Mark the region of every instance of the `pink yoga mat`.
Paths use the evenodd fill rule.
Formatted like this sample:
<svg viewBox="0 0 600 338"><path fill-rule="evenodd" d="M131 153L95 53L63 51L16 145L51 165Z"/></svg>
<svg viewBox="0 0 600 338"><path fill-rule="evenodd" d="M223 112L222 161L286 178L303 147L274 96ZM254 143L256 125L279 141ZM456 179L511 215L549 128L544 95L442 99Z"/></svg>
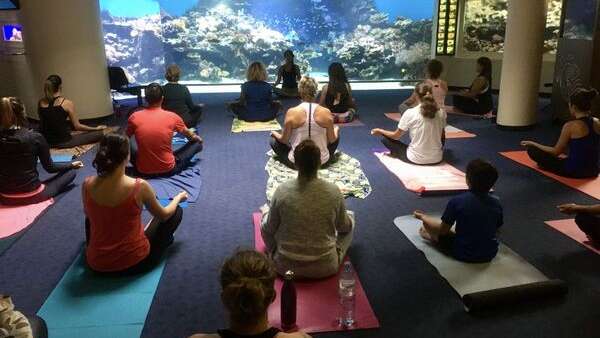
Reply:
<svg viewBox="0 0 600 338"><path fill-rule="evenodd" d="M445 134L447 139L470 138L476 137L476 135L462 130L452 126L448 125L445 129ZM385 116L394 121L399 122L401 117L401 113L385 113Z"/></svg>
<svg viewBox="0 0 600 338"><path fill-rule="evenodd" d="M511 151L507 152L501 152L500 154L516 162L533 169L543 174L548 177L555 179L555 180L589 195L597 199L600 199L600 178L588 179L578 179L562 177L540 169L534 161L530 159L526 151Z"/></svg>
<svg viewBox="0 0 600 338"><path fill-rule="evenodd" d="M585 233L580 230L573 219L565 219L563 220L546 221L545 223L556 230L571 238L596 253L600 255L600 248L593 246L587 237Z"/></svg>
<svg viewBox="0 0 600 338"><path fill-rule="evenodd" d="M338 279L337 275L326 279L307 281L299 281L295 283L297 294L297 324L300 330L309 333L341 331L347 330L337 325L337 316L339 312ZM380 328L379 322L370 305L357 274L355 274L356 282L355 290L356 294L356 325L351 330ZM279 293L283 282L278 278L275 285L278 294L276 299L269 309L269 317L273 326L280 327L280 302ZM264 252L265 246L260 233L261 213L254 213L253 217L255 233L255 247L257 251Z"/></svg>
<svg viewBox="0 0 600 338"><path fill-rule="evenodd" d="M374 153L384 166L400 179L403 184L408 190L421 194L441 192L454 192L467 191L468 187L466 183L465 174L447 163L443 163L435 165L416 165L404 162L399 159L390 156L384 152L376 152Z"/></svg>
<svg viewBox="0 0 600 338"><path fill-rule="evenodd" d="M8 237L26 228L37 219L46 208L53 204L53 199L50 199L37 204L22 206L10 206L0 205L0 239L3 238Z"/></svg>

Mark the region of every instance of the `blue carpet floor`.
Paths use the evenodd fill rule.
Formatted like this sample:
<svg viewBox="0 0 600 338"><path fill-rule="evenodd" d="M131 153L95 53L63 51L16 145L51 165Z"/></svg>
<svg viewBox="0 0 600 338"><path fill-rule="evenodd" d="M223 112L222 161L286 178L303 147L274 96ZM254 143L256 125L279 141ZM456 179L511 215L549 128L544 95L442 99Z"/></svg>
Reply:
<svg viewBox="0 0 600 338"><path fill-rule="evenodd" d="M547 143L553 143L561 129L550 123L549 116L540 115L540 125L530 132L502 132L488 121L452 116L448 119L452 125L476 134L477 138L448 140L449 163L464 171L469 160L478 157L487 158L499 168L500 177L496 190L505 207L505 226L501 235L502 241L551 278L560 278L568 283L570 290L565 300L532 304L476 316L466 313L458 296L408 240L394 227L393 218L419 209L440 212L449 198L442 196L422 198L405 190L396 178L371 154L370 149L381 146L378 140L368 134L371 127L394 128L395 123L382 115L393 109L409 92L355 92L364 127L343 128L340 149L360 160L374 191L366 200L348 199L348 207L356 212L357 226L354 243L349 253L381 325L379 330L321 334L316 337L598 337L598 319L600 315L600 257L544 224L545 220L562 218L554 206L564 202L595 203L593 199L500 156L498 151L517 150L521 139L530 138ZM141 337L185 337L196 332L213 332L227 324L219 296L218 271L225 257L239 247L253 248L253 237L251 215L265 201L267 133L230 134L231 118L224 108L223 102L234 98L233 93L196 97L206 104L204 119L198 128L205 141L205 150L201 153L203 186L199 200L185 210L183 223L176 234L175 248L168 258ZM36 313L79 252L84 236L79 185L53 206L0 257L0 293L11 295L17 306L27 312ZM76 183L80 185L85 176L93 173L91 153L83 157L87 167L80 171Z"/></svg>

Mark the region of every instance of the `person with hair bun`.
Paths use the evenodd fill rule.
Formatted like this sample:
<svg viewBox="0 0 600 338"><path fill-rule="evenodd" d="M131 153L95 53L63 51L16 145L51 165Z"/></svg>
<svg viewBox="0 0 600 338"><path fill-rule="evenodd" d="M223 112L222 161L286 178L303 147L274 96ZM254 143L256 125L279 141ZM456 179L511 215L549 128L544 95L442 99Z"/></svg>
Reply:
<svg viewBox="0 0 600 338"><path fill-rule="evenodd" d="M406 162L422 165L430 165L440 163L443 159L443 147L445 136L444 131L446 124L446 112L438 106L433 96L432 87L428 84L423 82L417 85L415 89L417 100L419 104L413 108L409 109L403 114L395 131L389 131L378 128L372 129L371 134L375 136L383 136L382 143L391 151L391 155L396 157ZM408 147L399 140L408 130L411 141Z"/></svg>
<svg viewBox="0 0 600 338"><path fill-rule="evenodd" d="M195 128L201 118L203 105L196 105L193 100L189 90L187 87L178 83L181 75L181 69L175 64L170 64L166 70L165 77L168 83L163 86L164 96L164 100L161 107L165 110L173 112L180 116L184 121L188 128Z"/></svg>
<svg viewBox="0 0 600 338"><path fill-rule="evenodd" d="M11 205L24 205L38 203L55 197L66 190L76 177L75 169L83 168L83 163L78 161L63 163L56 163L52 160L48 143L41 134L26 128L25 105L16 97L2 97L0 103L0 204ZM38 158L45 171L56 174L45 181L40 181L37 168Z"/></svg>
<svg viewBox="0 0 600 338"><path fill-rule="evenodd" d="M272 99L273 89L267 82L267 74L265 66L260 62L252 62L247 70L247 82L241 85L241 92L239 100L227 104L227 108L241 120L250 122L263 121L269 121L275 119L282 107L280 102Z"/></svg>
<svg viewBox="0 0 600 338"><path fill-rule="evenodd" d="M152 187L145 180L128 177L124 172L129 160L129 142L126 136L110 132L101 141L92 166L96 168L97 176L86 178L82 188L82 197L86 221L86 260L89 268L97 272L126 273L137 273L146 271L157 264L163 254L173 241L173 234L182 220L183 212L179 204L187 199L187 194L184 190L174 197L166 207L161 206ZM153 218L145 230L142 224L141 215L144 205Z"/></svg>
<svg viewBox="0 0 600 338"><path fill-rule="evenodd" d="M225 261L221 269L220 281L222 290L221 299L229 315L229 328L220 330L215 334L195 334L188 338L310 338L310 336L302 332L284 333L278 329L270 326L268 315L268 308L276 297L275 283L276 273L273 264L264 254L251 250L243 250L235 253Z"/></svg>
<svg viewBox="0 0 600 338"><path fill-rule="evenodd" d="M82 145L96 143L103 137L103 130L107 127L103 125L95 127L91 127L81 123L77 116L74 103L62 96L62 79L57 75L50 75L46 80L44 84L44 97L38 101L38 113L40 121L40 131L50 145L57 148L70 148ZM72 130L78 132L73 134Z"/></svg>
<svg viewBox="0 0 600 338"><path fill-rule="evenodd" d="M320 150L321 156L321 165L329 165L335 161L335 152L339 144L339 128L335 126L331 111L315 102L318 85L315 79L306 76L301 79L299 86L299 92L302 100L301 104L288 110L285 116L284 128L282 132L272 132L271 146L280 161L293 168L295 163L294 150L298 144L307 139L312 139Z"/></svg>
<svg viewBox="0 0 600 338"><path fill-rule="evenodd" d="M269 210L264 212L261 233L268 253L273 257L278 273L282 275L288 270L292 270L296 276L303 278L321 278L336 275L352 242L354 227L353 213L346 210L344 198L338 187L334 184L318 178L317 173L321 166L320 150L313 140L306 139L295 148L294 152L298 174L297 179L286 182L279 186L272 197Z"/></svg>
<svg viewBox="0 0 600 338"><path fill-rule="evenodd" d="M569 109L573 120L564 125L557 143L553 146L547 146L528 140L522 141L521 145L526 148L530 158L537 163L539 167L561 176L576 178L594 178L598 176L599 172L598 162L599 158L600 126L600 121L591 116L592 101L599 93L594 89L589 89L580 88L570 96Z"/></svg>

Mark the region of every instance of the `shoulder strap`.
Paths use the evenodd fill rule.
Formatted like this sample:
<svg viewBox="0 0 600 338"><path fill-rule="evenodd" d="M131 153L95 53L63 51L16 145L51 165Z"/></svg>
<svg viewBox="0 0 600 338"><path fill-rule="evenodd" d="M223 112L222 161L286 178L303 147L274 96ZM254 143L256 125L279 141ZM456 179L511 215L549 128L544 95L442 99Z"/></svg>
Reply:
<svg viewBox="0 0 600 338"><path fill-rule="evenodd" d="M134 191L134 196L137 196L139 192L141 189L141 180L140 178L136 178L135 180Z"/></svg>
<svg viewBox="0 0 600 338"><path fill-rule="evenodd" d="M311 133L312 129L312 103L309 103L308 120L309 135L309 139L312 139Z"/></svg>

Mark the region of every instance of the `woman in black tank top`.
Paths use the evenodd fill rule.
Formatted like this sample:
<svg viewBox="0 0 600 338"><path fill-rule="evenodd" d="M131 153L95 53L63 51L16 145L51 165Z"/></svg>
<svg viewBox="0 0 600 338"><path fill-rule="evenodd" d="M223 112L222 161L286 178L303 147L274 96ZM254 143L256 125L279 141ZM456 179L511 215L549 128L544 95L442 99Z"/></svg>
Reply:
<svg viewBox="0 0 600 338"><path fill-rule="evenodd" d="M328 84L321 91L319 104L328 108L333 114L335 124L336 123L348 123L353 121L356 113L356 108L349 83L344 69L342 63L335 62L330 65L328 70L329 80Z"/></svg>
<svg viewBox="0 0 600 338"><path fill-rule="evenodd" d="M38 106L38 113L40 121L40 131L47 141L52 147L63 148L69 148L85 144L89 144L99 142L103 135L103 130L106 126L91 127L81 123L76 115L73 103L65 98L61 95L62 85L62 79L57 75L50 75L45 82L44 87L45 97L40 100ZM72 131L80 132L75 134Z"/></svg>
<svg viewBox="0 0 600 338"><path fill-rule="evenodd" d="M458 94L453 95L453 105L455 112L473 115L478 115L491 117L493 114L492 81L492 64L490 59L486 57L482 57L477 60L477 71L478 75L473 82L470 88Z"/></svg>
<svg viewBox="0 0 600 338"><path fill-rule="evenodd" d="M301 78L301 74L299 66L294 63L294 53L290 50L286 50L284 53L285 63L278 68L278 72L276 81L273 86L273 90L275 94L282 97L286 97L295 98L299 97L298 90L298 82ZM277 88L278 84L282 82L282 89Z"/></svg>
<svg viewBox="0 0 600 338"><path fill-rule="evenodd" d="M218 331L215 335L196 334L189 338L311 338L306 333L298 332L289 334L283 333L278 329L270 326L268 316L268 308L275 299L276 293L274 285L277 275L272 261L263 254L252 250L239 251L226 260L221 270L220 280L222 289L221 298L229 314L230 328Z"/></svg>

